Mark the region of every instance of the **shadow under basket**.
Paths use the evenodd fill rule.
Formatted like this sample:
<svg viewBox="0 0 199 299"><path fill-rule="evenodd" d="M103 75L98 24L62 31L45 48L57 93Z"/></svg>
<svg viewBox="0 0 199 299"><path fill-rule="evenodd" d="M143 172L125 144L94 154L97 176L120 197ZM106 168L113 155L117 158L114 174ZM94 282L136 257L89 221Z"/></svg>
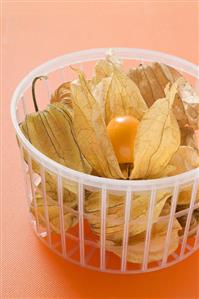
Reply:
<svg viewBox="0 0 199 299"><path fill-rule="evenodd" d="M11 114L19 145L22 161L30 219L36 234L50 249L68 261L89 269L105 272L130 274L154 271L173 265L185 259L199 249L199 227L198 222L194 223L193 217L199 210L198 193L199 169L195 169L177 176L150 180L121 180L101 178L78 172L63 166L48 158L31 145L22 133L18 124L23 121L26 115L34 111L31 96L31 85L34 78L41 75L48 75L48 80L39 83L37 97L43 99L41 106L45 107L48 103L52 90L61 83L74 79L70 66L80 66L86 73L90 74L96 61L105 57L109 49L94 49L69 54L59 57L44 64L35 69L22 80L13 94L11 108ZM197 66L185 60L159 52L137 49L115 48L114 53L125 62L125 66L137 65L141 62L157 62L164 63L177 69L188 77L197 90L199 84L199 71ZM146 206L142 216L142 228L139 220L135 216L134 208L138 197L146 199ZM98 209L96 213L92 213L88 207L88 194L98 194ZM49 176L54 178L57 199L51 198L47 192ZM179 193L188 191L189 205L178 207ZM160 194L168 194L169 206L167 201L162 202L164 212L157 217L157 207L162 199ZM110 195L117 195L122 198L119 207L110 206ZM68 183L73 187L74 194L65 194L65 187ZM110 209L115 209L119 216L112 219ZM33 170L35 162L40 170L36 174ZM26 162L22 159L26 152Z"/></svg>

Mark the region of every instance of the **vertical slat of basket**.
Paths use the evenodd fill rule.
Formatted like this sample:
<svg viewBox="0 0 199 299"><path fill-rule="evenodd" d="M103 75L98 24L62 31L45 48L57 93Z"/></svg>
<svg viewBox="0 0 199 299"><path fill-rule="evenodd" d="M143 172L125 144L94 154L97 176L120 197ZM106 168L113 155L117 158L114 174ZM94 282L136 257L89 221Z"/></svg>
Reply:
<svg viewBox="0 0 199 299"><path fill-rule="evenodd" d="M198 182L199 184L198 178L195 178L193 185L191 199L190 203L189 210L185 227L184 232L183 238L182 241L182 245L180 255L181 258L184 255L189 232L191 220L192 218L193 210L196 199L198 188Z"/></svg>
<svg viewBox="0 0 199 299"><path fill-rule="evenodd" d="M27 173L26 166L25 168L26 162L24 160L24 149L22 144L20 140L19 142L19 139L17 139L18 141L20 152L21 164L24 180L25 187L25 191L28 203L28 207L30 207L31 203L31 198L30 198L28 182ZM24 100L24 95L22 95L19 102L20 104L20 100L22 104L20 106L22 110L24 119L26 119L25 118L27 114L27 109L26 104ZM19 118L18 121L19 122L20 122ZM27 167L28 169L28 166Z"/></svg>
<svg viewBox="0 0 199 299"><path fill-rule="evenodd" d="M145 242L144 251L142 267L142 271L146 271L148 267L148 261L150 246L151 234L153 222L153 218L154 210L156 199L156 193L157 191L155 186L153 186L152 189L151 193L150 202L148 213L147 222L147 226Z"/></svg>
<svg viewBox="0 0 199 299"><path fill-rule="evenodd" d="M60 70L59 74L60 72L61 85L64 81L65 83L66 78L65 80L65 67L61 67Z"/></svg>
<svg viewBox="0 0 199 299"><path fill-rule="evenodd" d="M43 81L45 85L48 97L49 101L51 98L51 91L50 84L48 78L47 79Z"/></svg>
<svg viewBox="0 0 199 299"><path fill-rule="evenodd" d="M79 224L79 240L80 258L80 264L83 266L85 263L85 253L84 236L84 186L82 182L81 181L78 185L78 206Z"/></svg>
<svg viewBox="0 0 199 299"><path fill-rule="evenodd" d="M20 152L21 164L23 175L25 187L25 192L28 204L28 208L30 208L32 199L31 200L29 187L28 185L27 170L25 166L27 166L28 169L28 167L24 160L24 149L20 141L18 141L19 145ZM29 179L30 181L30 176Z"/></svg>
<svg viewBox="0 0 199 299"><path fill-rule="evenodd" d="M42 194L44 206L45 216L45 221L48 237L48 242L50 247L52 246L51 233L49 217L48 209L47 198L46 191L46 187L45 170L44 168L41 164L40 166L41 183L42 187Z"/></svg>
<svg viewBox="0 0 199 299"><path fill-rule="evenodd" d="M168 253L170 244L172 231L174 220L176 208L179 191L179 183L176 183L176 185L174 188L174 189L171 201L171 209L169 217L169 221L167 229L166 239L165 240L163 256L161 265L163 266L166 265L168 257Z"/></svg>
<svg viewBox="0 0 199 299"><path fill-rule="evenodd" d="M20 118L19 107L17 105L16 110L16 117L19 124L20 122Z"/></svg>
<svg viewBox="0 0 199 299"><path fill-rule="evenodd" d="M24 119L25 117L28 113L27 109L26 102L24 99L24 96L21 96L22 107L23 109Z"/></svg>
<svg viewBox="0 0 199 299"><path fill-rule="evenodd" d="M195 88L195 90L198 94L199 92L199 79L196 79Z"/></svg>
<svg viewBox="0 0 199 299"><path fill-rule="evenodd" d="M57 175L57 188L58 200L59 210L60 228L61 238L62 254L65 259L66 256L66 248L65 231L65 227L63 205L63 190L62 177L59 175Z"/></svg>
<svg viewBox="0 0 199 299"><path fill-rule="evenodd" d="M131 191L129 188L126 193L125 203L124 218L124 228L123 239L122 248L121 265L121 272L125 272L126 270L127 258L128 250L129 232L129 224L131 213L131 204L132 200L131 195Z"/></svg>
<svg viewBox="0 0 199 299"><path fill-rule="evenodd" d="M102 187L101 196L101 224L100 241L100 270L103 271L105 270L106 266L105 252L106 234L106 219L107 195L107 191L105 186Z"/></svg>
<svg viewBox="0 0 199 299"><path fill-rule="evenodd" d="M32 164L32 160L31 156L29 152L27 152L28 154L28 168L30 180L31 189L33 200L34 210L36 222L36 232L37 234L41 233L39 231L39 221L38 210L36 198L35 192L35 188L33 180L33 175Z"/></svg>

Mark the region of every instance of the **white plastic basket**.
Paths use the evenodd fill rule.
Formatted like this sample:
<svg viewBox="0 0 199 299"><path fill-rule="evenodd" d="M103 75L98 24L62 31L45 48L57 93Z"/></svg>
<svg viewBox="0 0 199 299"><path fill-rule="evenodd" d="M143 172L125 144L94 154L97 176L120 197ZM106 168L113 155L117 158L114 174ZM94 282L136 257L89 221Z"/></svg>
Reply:
<svg viewBox="0 0 199 299"><path fill-rule="evenodd" d="M42 103L42 98L46 98L46 104L52 89L56 88L61 82L74 78L69 66L79 64L88 75L97 59L104 58L107 53L108 49L94 49L68 54L47 62L30 72L20 83L13 94L11 106L12 121L17 135L22 158L22 164L25 176L26 192L29 208L31 204L36 208L35 192L38 182L42 182L42 192L45 210L45 224L41 224L37 217L33 217L31 213L31 221L38 237L52 250L67 260L87 268L105 272L130 274L154 271L170 266L181 261L196 251L199 247L199 226L195 227L190 236L190 224L193 211L199 208L199 204L196 199L199 177L199 169L195 169L176 176L161 179L128 181L102 178L81 173L63 166L48 158L31 145L22 133L19 127L19 123L24 120L25 115L34 111L30 93L32 80L37 76L48 75L48 81L43 81L37 91L38 104ZM142 264L129 263L127 259L129 246L128 241L130 208L133 204L132 195L136 192L150 191L147 228L146 230ZM179 70L190 79L196 88L199 86L199 70L198 66L179 58L158 52L139 49L115 48L114 53L124 61L124 65L130 67L142 62L157 61L171 66ZM170 214L163 217L168 219L167 233L164 244L164 251L162 259L153 263L148 262L154 206L157 192L165 189L171 190L172 197ZM108 193L125 194L123 241L121 247L121 258L110 252L106 246L106 210ZM57 177L60 234L55 234L51 229L46 198L45 174L48 170ZM100 238L93 237L86 220L88 216L85 212L84 208L85 194L86 190L92 191L97 190L101 192ZM69 209L78 219L78 224L68 231L64 230L63 198L62 185L63 179L73 183L77 189L78 206L76 210ZM183 235L181 235L178 249L168 257L168 249L170 241L174 217L183 216L187 216L186 224ZM191 186L192 190L189 207L179 212L176 211L176 204L179 194L186 186ZM41 166L40 176L32 171L32 164L33 159ZM27 150L29 159L27 165L23 160L23 150ZM46 84L44 90L42 84Z"/></svg>

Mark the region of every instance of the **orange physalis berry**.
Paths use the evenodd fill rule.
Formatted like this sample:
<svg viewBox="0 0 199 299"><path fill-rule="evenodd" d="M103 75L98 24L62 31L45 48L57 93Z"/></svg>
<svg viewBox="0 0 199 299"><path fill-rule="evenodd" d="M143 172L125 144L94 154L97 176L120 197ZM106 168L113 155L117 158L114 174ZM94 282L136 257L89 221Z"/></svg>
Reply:
<svg viewBox="0 0 199 299"><path fill-rule="evenodd" d="M107 129L108 135L110 139L115 153L119 163L121 164L124 163L132 163L134 159L134 147L135 137L136 135L139 122L135 117L131 116L120 116L122 117L117 117L111 120L107 127Z"/></svg>

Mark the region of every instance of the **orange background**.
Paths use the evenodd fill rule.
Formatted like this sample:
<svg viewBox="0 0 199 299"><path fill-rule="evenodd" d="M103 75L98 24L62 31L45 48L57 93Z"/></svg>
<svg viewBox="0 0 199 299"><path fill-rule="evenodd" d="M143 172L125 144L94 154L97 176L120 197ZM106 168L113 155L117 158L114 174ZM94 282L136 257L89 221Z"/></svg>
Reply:
<svg viewBox="0 0 199 299"><path fill-rule="evenodd" d="M76 1L69 3L58 1L4 1L3 6L3 118L3 184L2 188L3 200L3 294L2 298L143 298L194 299L199 298L198 270L199 262L199 254L197 253L183 262L171 268L154 273L134 276L111 275L94 272L77 267L66 262L49 251L35 236L29 224L19 158L14 131L10 122L9 109L11 94L19 81L30 70L45 61L68 52L87 48L120 46L145 48L163 51L172 54L183 57L195 63L199 63L199 2L187 1L163 1L127 2L123 1L94 3Z"/></svg>

